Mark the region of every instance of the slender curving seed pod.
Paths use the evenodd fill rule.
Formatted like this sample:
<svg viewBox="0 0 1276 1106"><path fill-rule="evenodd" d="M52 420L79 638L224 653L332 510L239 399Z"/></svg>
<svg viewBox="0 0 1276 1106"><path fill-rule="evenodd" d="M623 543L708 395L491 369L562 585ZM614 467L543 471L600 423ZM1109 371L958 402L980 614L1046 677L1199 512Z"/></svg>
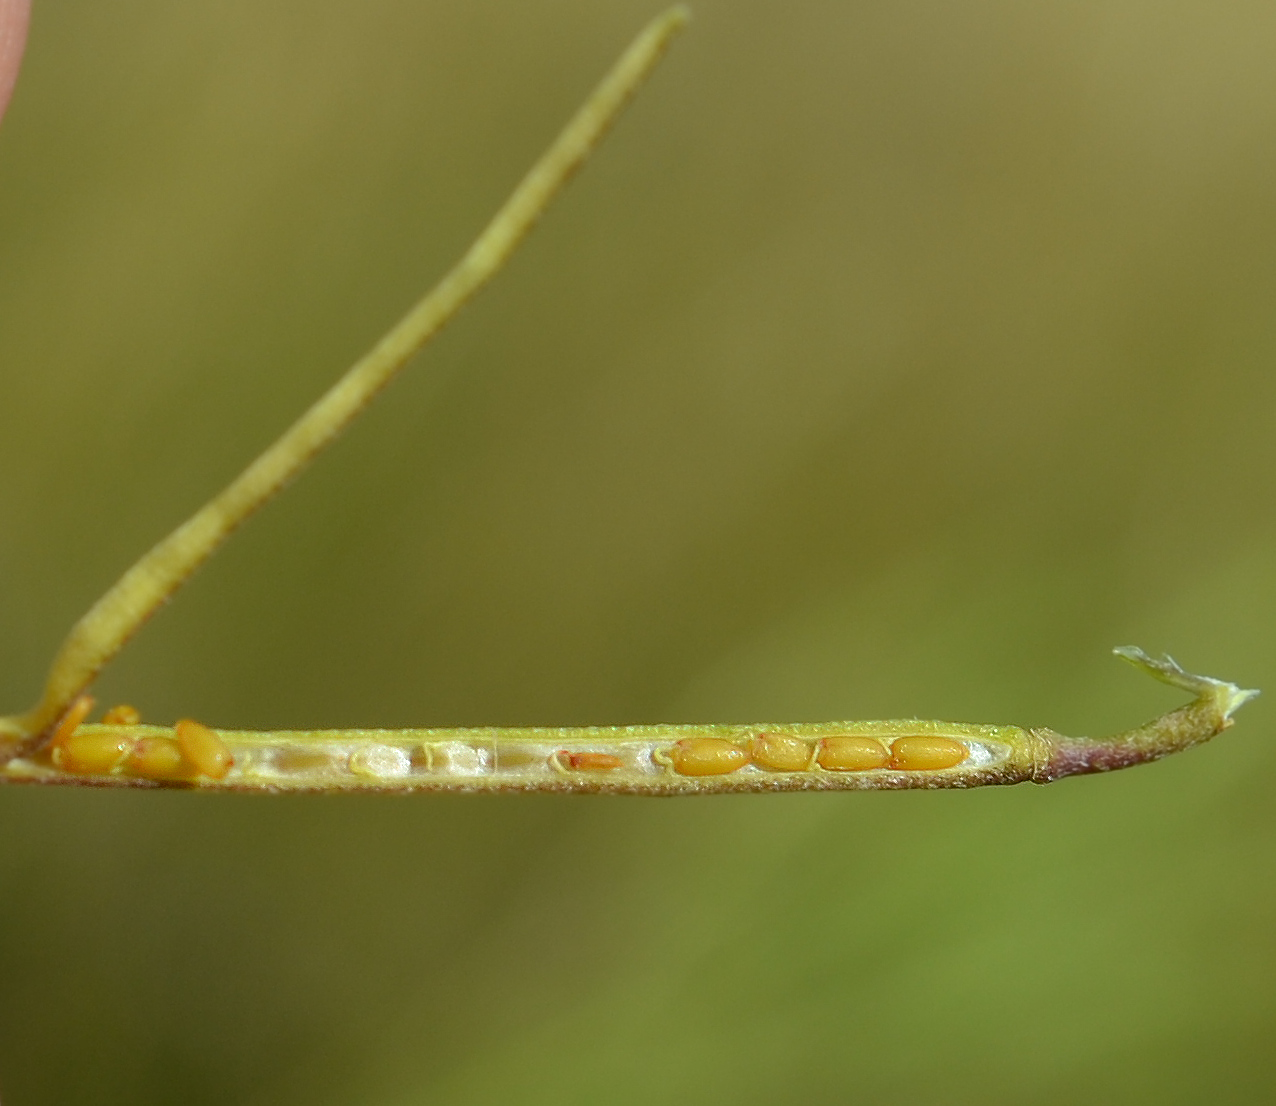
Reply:
<svg viewBox="0 0 1276 1106"><path fill-rule="evenodd" d="M0 769L0 779L14 782L183 787L256 791L526 791L690 795L735 792L965 788L1026 782L1047 783L1067 776L1108 771L1154 760L1206 741L1229 727L1235 710L1258 692L1186 672L1168 657L1157 661L1128 646L1116 652L1152 676L1195 695L1194 701L1133 730L1098 739L1066 737L1048 729L916 720L748 725L662 725L570 728L503 728L260 732L216 730L183 721L175 731L155 726L79 725L73 741L126 742L128 759L90 775L78 774L44 756L16 756ZM219 751L212 761L201 750Z"/></svg>

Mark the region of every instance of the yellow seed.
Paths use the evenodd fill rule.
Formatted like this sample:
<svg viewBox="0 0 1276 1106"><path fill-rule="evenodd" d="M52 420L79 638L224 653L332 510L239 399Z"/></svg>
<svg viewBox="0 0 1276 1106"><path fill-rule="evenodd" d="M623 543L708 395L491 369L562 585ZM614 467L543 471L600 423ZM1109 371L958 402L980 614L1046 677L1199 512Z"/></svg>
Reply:
<svg viewBox="0 0 1276 1106"><path fill-rule="evenodd" d="M58 721L50 737L50 745L55 748L67 740L84 720L92 709L94 701L90 695L82 695L75 699Z"/></svg>
<svg viewBox="0 0 1276 1106"><path fill-rule="evenodd" d="M791 772L804 771L810 767L812 750L808 743L799 739L781 734L765 733L756 736L751 743L750 755L753 763L770 770Z"/></svg>
<svg viewBox="0 0 1276 1106"><path fill-rule="evenodd" d="M214 779L221 779L225 777L234 763L234 758L229 749L219 736L210 728L193 720L179 720L174 727L177 744L182 753L198 773Z"/></svg>
<svg viewBox="0 0 1276 1106"><path fill-rule="evenodd" d="M125 770L134 775L152 779L178 779L189 778L196 774L194 767L186 760L176 740L165 737L146 737L137 741L125 764Z"/></svg>
<svg viewBox="0 0 1276 1106"><path fill-rule="evenodd" d="M66 738L53 747L52 754L53 763L62 770L74 773L105 775L121 764L132 749L134 742L132 738L103 734L85 734Z"/></svg>
<svg viewBox="0 0 1276 1106"><path fill-rule="evenodd" d="M834 771L862 771L886 767L890 758L888 752L880 742L872 738L863 736L836 736L821 739L816 761L824 769Z"/></svg>
<svg viewBox="0 0 1276 1106"><path fill-rule="evenodd" d="M703 737L679 740L669 752L675 771L682 775L701 776L727 774L744 766L749 760L749 753L727 739Z"/></svg>
<svg viewBox="0 0 1276 1106"><path fill-rule="evenodd" d="M108 709L104 714L102 720L103 724L120 725L126 725L131 726L139 724L141 716L138 710L129 704L121 704Z"/></svg>
<svg viewBox="0 0 1276 1106"><path fill-rule="evenodd" d="M891 768L909 771L939 770L953 767L965 760L968 755L968 748L959 741L939 736L915 736L898 738L892 745Z"/></svg>

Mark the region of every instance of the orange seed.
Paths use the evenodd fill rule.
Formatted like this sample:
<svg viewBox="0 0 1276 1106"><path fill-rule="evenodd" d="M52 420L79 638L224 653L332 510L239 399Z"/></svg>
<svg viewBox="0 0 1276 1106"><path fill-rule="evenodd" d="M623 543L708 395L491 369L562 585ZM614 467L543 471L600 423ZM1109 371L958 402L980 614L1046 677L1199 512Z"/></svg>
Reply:
<svg viewBox="0 0 1276 1106"><path fill-rule="evenodd" d="M891 757L881 742L867 736L833 736L820 740L817 761L821 768L832 771L862 771L886 767Z"/></svg>
<svg viewBox="0 0 1276 1106"><path fill-rule="evenodd" d="M141 716L138 710L129 704L121 704L112 707L105 712L102 719L103 724L132 726L140 723Z"/></svg>
<svg viewBox="0 0 1276 1106"><path fill-rule="evenodd" d="M234 763L234 758L229 749L219 736L210 728L193 720L185 719L177 722L174 727L176 740L179 748L198 773L214 779L221 779L225 777Z"/></svg>
<svg viewBox="0 0 1276 1106"><path fill-rule="evenodd" d="M125 764L125 770L134 775L152 779L184 779L196 774L193 766L187 762L176 740L165 737L146 737L137 740Z"/></svg>
<svg viewBox="0 0 1276 1106"><path fill-rule="evenodd" d="M805 771L810 767L812 749L808 743L797 738L780 734L764 733L756 736L751 743L750 754L752 762L766 769L787 772Z"/></svg>
<svg viewBox="0 0 1276 1106"><path fill-rule="evenodd" d="M52 757L54 765L65 771L85 774L106 775L123 762L135 744L132 738L98 733L70 736L52 747Z"/></svg>
<svg viewBox="0 0 1276 1106"><path fill-rule="evenodd" d="M960 764L968 755L968 748L959 741L940 736L915 736L898 738L892 745L891 768L909 771L922 771L946 769Z"/></svg>
<svg viewBox="0 0 1276 1106"><path fill-rule="evenodd" d="M570 753L564 750L558 756L565 758L570 768L577 770L593 771L618 769L623 766L623 761L614 755L594 752L588 752Z"/></svg>
<svg viewBox="0 0 1276 1106"><path fill-rule="evenodd" d="M681 739L671 748L670 754L675 771L686 776L702 776L726 774L743 767L749 760L749 753L732 742L721 738L702 737Z"/></svg>

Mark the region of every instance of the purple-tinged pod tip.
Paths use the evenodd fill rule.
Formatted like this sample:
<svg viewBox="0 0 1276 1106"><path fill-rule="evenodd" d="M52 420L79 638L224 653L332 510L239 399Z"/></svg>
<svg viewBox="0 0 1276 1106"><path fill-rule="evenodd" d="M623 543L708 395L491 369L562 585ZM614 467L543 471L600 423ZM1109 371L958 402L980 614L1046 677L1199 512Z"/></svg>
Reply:
<svg viewBox="0 0 1276 1106"><path fill-rule="evenodd" d="M1260 693L1256 690L1243 689L1232 683L1187 672L1167 654L1158 661L1133 645L1114 648L1114 653L1160 681L1196 695L1193 702L1132 730L1097 739L1065 737L1046 730L1034 731L1050 749L1048 761L1033 774L1037 782L1049 782L1066 776L1115 770L1158 759L1209 740L1231 726L1233 712Z"/></svg>

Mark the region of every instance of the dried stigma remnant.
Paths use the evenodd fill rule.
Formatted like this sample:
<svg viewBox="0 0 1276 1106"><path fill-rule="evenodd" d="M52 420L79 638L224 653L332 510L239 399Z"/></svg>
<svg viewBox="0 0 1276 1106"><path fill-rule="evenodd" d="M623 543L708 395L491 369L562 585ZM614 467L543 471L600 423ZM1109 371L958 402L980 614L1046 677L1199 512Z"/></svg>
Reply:
<svg viewBox="0 0 1276 1106"><path fill-rule="evenodd" d="M1056 780L1065 776L1106 771L1151 761L1203 742L1230 727L1233 712L1257 692L1186 672L1168 658L1157 661L1128 646L1116 652L1153 676L1196 696L1190 703L1136 729L1099 739L1071 738L1043 729L914 720L776 725L669 725L575 728L509 728L278 732L216 731L186 720L173 729L135 724L78 724L69 730L61 727L51 755L18 756L3 767L4 778L13 781L268 791L548 791L682 795L730 792L963 788Z"/></svg>
<svg viewBox="0 0 1276 1106"><path fill-rule="evenodd" d="M236 529L329 445L427 342L495 275L617 118L689 17L679 6L652 21L640 34L453 269L386 336L231 484L140 559L75 625L55 657L40 701L27 713L0 718L0 781L113 786L170 786L263 791L395 790L624 792L659 795L778 790L942 788L1037 782L1144 763L1207 740L1228 727L1235 710L1257 692L1184 671L1167 657L1159 662L1128 646L1116 652L1154 676L1196 696L1190 704L1134 730L1097 740L1068 738L1045 729L914 721L744 726L674 725L588 728L266 732L216 730L186 719L171 728L143 725L133 707L115 707L96 725L84 723L93 704L85 689L145 622Z"/></svg>

